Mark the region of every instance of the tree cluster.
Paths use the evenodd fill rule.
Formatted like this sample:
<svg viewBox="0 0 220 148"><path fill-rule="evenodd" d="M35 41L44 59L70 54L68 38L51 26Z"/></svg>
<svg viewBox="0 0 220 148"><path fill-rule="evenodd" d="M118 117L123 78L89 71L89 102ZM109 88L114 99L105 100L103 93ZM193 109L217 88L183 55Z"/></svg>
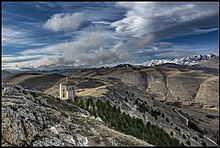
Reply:
<svg viewBox="0 0 220 148"><path fill-rule="evenodd" d="M85 100L80 99L75 101L74 104L90 112L90 114L96 117L100 117L105 123L116 130L121 132L125 134L134 136L138 138L156 146L181 146L181 145L178 140L178 139L170 137L163 129L155 125L152 125L150 122L144 123L143 120L135 117L131 117L130 115L120 111L120 109L115 106L111 106L110 101L103 101L98 100L95 102L91 99L83 99ZM143 105L140 110L144 111L146 109ZM153 110L153 114L157 115L158 113L154 111Z"/></svg>
<svg viewBox="0 0 220 148"><path fill-rule="evenodd" d="M189 128L190 128L197 131L198 132L203 134L203 131L195 124L189 120L188 124Z"/></svg>

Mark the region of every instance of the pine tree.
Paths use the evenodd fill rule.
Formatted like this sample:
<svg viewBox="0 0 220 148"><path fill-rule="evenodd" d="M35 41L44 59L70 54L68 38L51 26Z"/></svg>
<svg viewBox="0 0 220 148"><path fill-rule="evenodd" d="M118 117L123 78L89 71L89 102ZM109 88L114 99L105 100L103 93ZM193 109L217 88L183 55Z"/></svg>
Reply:
<svg viewBox="0 0 220 148"><path fill-rule="evenodd" d="M88 109L91 113L93 111L93 107L92 104L89 104Z"/></svg>

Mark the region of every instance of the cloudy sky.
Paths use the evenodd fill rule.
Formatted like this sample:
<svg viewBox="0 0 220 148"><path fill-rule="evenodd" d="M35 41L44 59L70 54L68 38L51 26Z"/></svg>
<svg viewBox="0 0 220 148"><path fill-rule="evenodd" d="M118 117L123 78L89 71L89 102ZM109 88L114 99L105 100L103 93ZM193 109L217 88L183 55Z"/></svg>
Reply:
<svg viewBox="0 0 220 148"><path fill-rule="evenodd" d="M210 53L219 54L219 19L219 2L151 2L87 2L2 2L2 68L7 69L24 69L35 68L44 69L66 67L97 67L110 65L114 65L122 63L139 64L152 59L178 58L198 54Z"/></svg>

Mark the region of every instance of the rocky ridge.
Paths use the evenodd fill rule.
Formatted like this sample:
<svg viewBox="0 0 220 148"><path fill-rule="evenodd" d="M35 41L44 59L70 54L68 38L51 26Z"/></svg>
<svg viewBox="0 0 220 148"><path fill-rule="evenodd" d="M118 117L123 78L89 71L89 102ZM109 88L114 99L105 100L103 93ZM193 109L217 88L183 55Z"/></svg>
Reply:
<svg viewBox="0 0 220 148"><path fill-rule="evenodd" d="M2 83L2 146L132 146L136 145L141 146L151 146L151 145L132 136L126 135L109 128L104 125L100 119L96 119L92 116L90 116L88 112L73 105L64 101L59 100L46 95L39 92L35 92L25 89L18 85L12 84Z"/></svg>

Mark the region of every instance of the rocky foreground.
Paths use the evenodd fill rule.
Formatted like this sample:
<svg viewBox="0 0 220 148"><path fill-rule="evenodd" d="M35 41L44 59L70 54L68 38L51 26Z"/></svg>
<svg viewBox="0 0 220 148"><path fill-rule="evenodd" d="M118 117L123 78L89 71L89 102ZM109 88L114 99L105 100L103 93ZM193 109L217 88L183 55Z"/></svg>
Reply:
<svg viewBox="0 0 220 148"><path fill-rule="evenodd" d="M127 135L121 133L109 128L102 122L100 118L96 119L87 112L71 104L64 101L59 100L51 96L46 95L38 92L35 92L25 89L18 85L10 85L6 83L2 83L2 126L2 146L151 146L151 145L134 137Z"/></svg>

